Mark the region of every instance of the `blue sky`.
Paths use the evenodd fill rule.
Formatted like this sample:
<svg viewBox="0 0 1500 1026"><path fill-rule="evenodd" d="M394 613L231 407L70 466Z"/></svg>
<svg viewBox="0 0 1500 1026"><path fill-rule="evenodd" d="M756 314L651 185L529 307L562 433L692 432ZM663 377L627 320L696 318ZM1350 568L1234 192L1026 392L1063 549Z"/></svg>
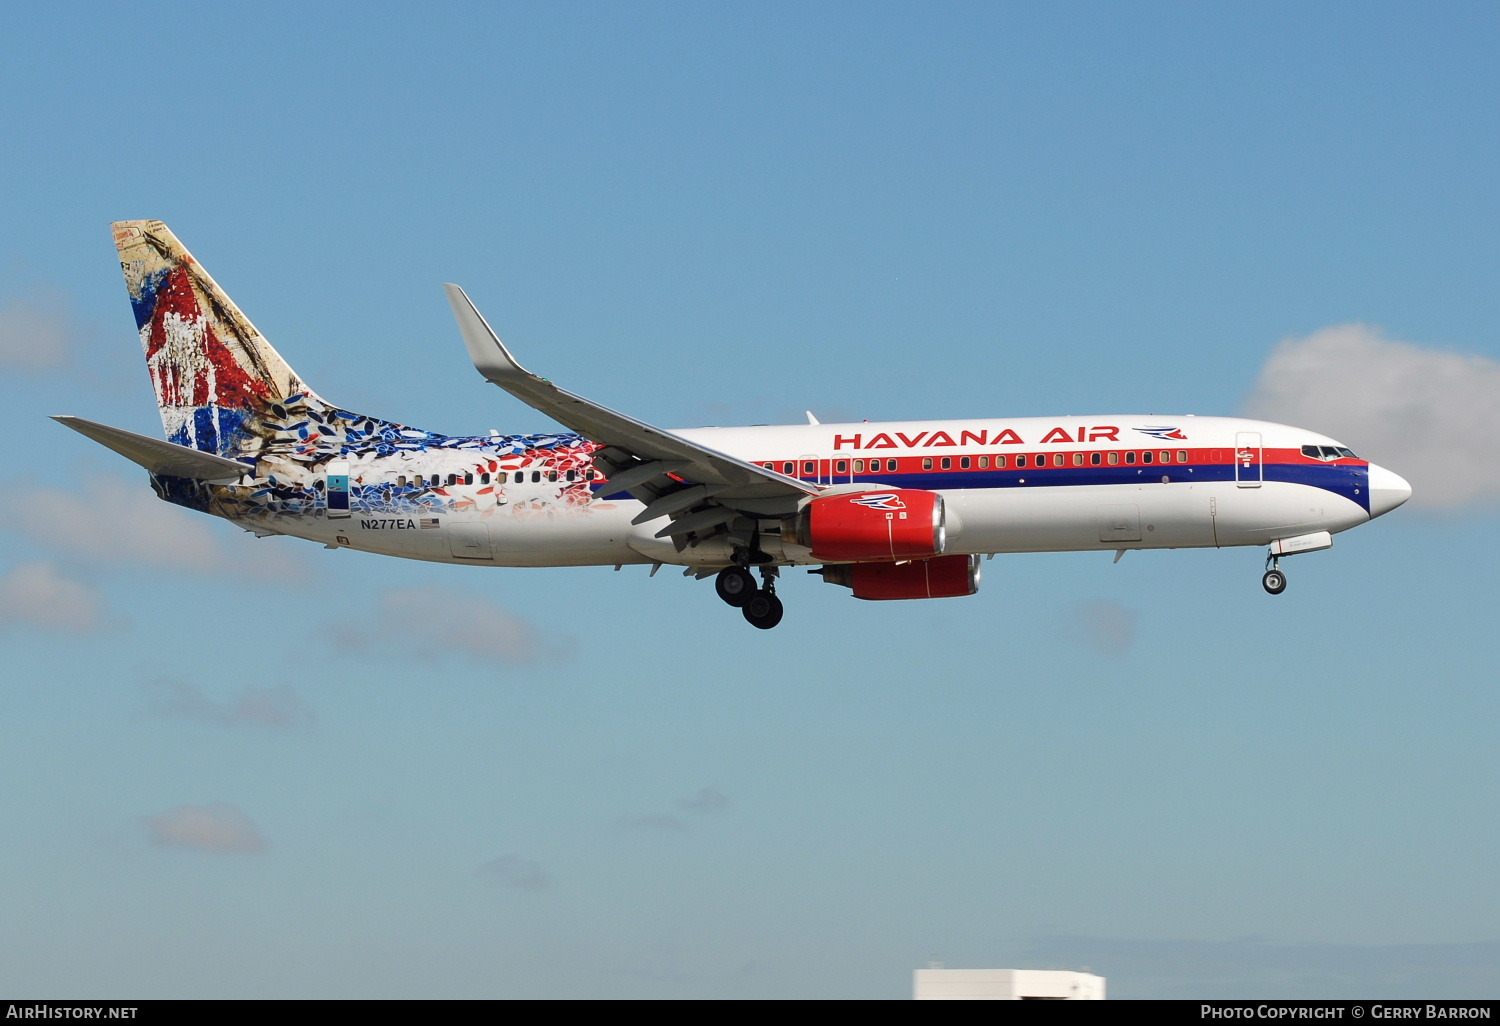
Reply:
<svg viewBox="0 0 1500 1026"><path fill-rule="evenodd" d="M0 166L7 236L0 252L1 649L3 653L0 992L37 997L906 998L917 967L1092 966L1117 997L1492 997L1500 987L1495 514L1500 488L1499 202L1500 14L1489 4L353 4L117 7L17 2L0 9ZM581 393L666 427L777 421L1108 413L1260 413L1332 434L1414 482L1410 505L1290 564L1286 595L1262 594L1259 550L996 557L973 599L865 604L812 578L787 580L783 626L754 632L699 583L639 569L493 570L404 563L248 534L157 502L135 469L44 418L67 412L154 434L159 429L108 232L111 219L164 219L319 393L364 412L453 433L552 427L473 373L439 285L459 281L527 365Z"/></svg>

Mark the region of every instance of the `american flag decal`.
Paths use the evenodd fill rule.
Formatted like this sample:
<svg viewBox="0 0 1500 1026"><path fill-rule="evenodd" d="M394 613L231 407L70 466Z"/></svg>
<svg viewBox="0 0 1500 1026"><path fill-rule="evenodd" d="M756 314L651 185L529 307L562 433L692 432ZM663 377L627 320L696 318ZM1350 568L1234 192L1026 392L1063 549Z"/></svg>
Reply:
<svg viewBox="0 0 1500 1026"><path fill-rule="evenodd" d="M438 518L422 518L419 522L421 529L435 529L440 526L440 522Z"/></svg>

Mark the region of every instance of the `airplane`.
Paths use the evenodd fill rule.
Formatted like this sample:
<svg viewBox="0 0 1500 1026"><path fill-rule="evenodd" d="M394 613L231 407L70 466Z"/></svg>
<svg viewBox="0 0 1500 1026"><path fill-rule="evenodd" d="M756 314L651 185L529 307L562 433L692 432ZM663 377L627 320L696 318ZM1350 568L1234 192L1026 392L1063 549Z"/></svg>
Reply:
<svg viewBox="0 0 1500 1026"><path fill-rule="evenodd" d="M479 374L567 429L548 434L449 436L345 410L324 400L301 379L160 220L113 223L112 227L167 440L66 415L53 418L145 468L160 499L229 520L259 536L287 535L350 549L436 562L513 567L646 565L682 567L685 577L714 578L716 594L756 628L772 629L784 616L776 585L783 568L802 567L865 600L912 600L973 595L981 582L981 558L999 553L1128 550L1268 546L1262 587L1275 596L1287 588L1280 558L1332 547L1334 535L1387 513L1411 497L1409 483L1331 438L1301 428L1229 417L1115 415L822 424L809 412L807 424L667 430L592 402L522 368L459 286L444 286L462 337Z"/></svg>

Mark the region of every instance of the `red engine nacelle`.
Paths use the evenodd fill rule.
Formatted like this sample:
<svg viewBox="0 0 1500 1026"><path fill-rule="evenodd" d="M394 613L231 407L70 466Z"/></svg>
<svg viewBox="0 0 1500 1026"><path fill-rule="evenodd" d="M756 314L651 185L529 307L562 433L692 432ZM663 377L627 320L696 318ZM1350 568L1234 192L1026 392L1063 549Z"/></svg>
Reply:
<svg viewBox="0 0 1500 1026"><path fill-rule="evenodd" d="M832 561L889 561L925 558L942 554L945 546L944 505L940 494L920 489L894 489L830 495L812 499L783 531L783 540L809 547L814 558Z"/></svg>
<svg viewBox="0 0 1500 1026"><path fill-rule="evenodd" d="M826 581L851 588L856 598L871 600L899 600L969 596L977 592L981 576L979 555L952 555L901 563L867 563L827 566L818 571Z"/></svg>

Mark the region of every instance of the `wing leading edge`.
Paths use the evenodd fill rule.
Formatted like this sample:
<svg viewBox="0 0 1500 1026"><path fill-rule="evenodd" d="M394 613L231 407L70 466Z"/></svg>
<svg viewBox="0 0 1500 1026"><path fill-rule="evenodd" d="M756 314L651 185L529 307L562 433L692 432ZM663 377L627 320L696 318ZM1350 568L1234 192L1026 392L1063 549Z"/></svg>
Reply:
<svg viewBox="0 0 1500 1026"><path fill-rule="evenodd" d="M738 517L782 517L794 514L804 498L819 494L818 487L745 461L602 406L566 390L520 366L460 287L448 283L445 288L473 363L481 375L530 406L603 447L593 459L609 480L608 493L627 492L647 505L633 520L637 525L665 516L672 519L656 536L681 539L690 534L706 535L728 526Z"/></svg>

